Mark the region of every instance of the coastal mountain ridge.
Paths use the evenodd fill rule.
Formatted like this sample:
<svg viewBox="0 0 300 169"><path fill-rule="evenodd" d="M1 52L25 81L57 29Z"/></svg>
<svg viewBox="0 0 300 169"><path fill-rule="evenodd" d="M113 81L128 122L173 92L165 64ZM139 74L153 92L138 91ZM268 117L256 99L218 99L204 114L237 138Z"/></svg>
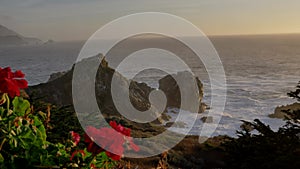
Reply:
<svg viewBox="0 0 300 169"><path fill-rule="evenodd" d="M43 44L42 40L36 38L28 37L23 36L16 32L2 25L0 25L0 47L7 46L11 46L28 45L38 45Z"/></svg>

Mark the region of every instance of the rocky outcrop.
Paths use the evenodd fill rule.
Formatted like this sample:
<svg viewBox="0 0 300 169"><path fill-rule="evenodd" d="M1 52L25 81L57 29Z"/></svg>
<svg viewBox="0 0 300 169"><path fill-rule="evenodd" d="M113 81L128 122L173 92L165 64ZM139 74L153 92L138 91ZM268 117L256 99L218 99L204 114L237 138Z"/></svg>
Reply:
<svg viewBox="0 0 300 169"><path fill-rule="evenodd" d="M193 88L196 92L198 89L198 93L193 94L197 94L198 100L200 104L199 107L199 112L202 113L206 108L205 104L201 103L203 96L203 85L197 76L196 78L189 72L187 71L183 71L185 72L180 72L174 75L168 75L159 80L159 89L163 91L165 94L167 98L167 105L168 107L181 108L181 103L184 99L189 100L189 96L183 97L180 93L184 92L188 93L184 90L193 90ZM197 88L194 87L192 83L188 83L195 79L196 85ZM178 83L184 84L184 85L180 90L180 85Z"/></svg>
<svg viewBox="0 0 300 169"><path fill-rule="evenodd" d="M67 73L65 72L59 72L51 74L49 80L48 78L48 82L52 81L61 77L65 74Z"/></svg>
<svg viewBox="0 0 300 169"><path fill-rule="evenodd" d="M154 89L150 87L144 83L139 83L135 81L130 81L125 78L120 74L108 66L108 63L103 59L98 70L96 77L96 82L95 86L96 98L101 112L110 116L118 116L119 113L114 104L111 93L111 84L113 76L115 76L120 87L120 92L124 92L129 86L129 95L130 101L134 108L140 111L144 111L148 110L151 106L149 99L149 95ZM72 94L72 82L74 66L70 71L61 73L57 73L52 75L48 82L34 86L32 86L27 89L27 93L32 97L39 97L44 101L60 106L73 105ZM176 75L171 76L169 75L163 78L159 82L159 89L163 91L167 98L167 103L166 107L175 107L180 108L180 91L178 86L174 78L178 78L185 79L194 78L190 73L186 72L181 72ZM203 85L197 77L196 80L199 93L197 94L199 103L201 102L203 94ZM81 61L84 62L100 62L101 56L97 56ZM91 80L93 77L84 76L82 80L87 81ZM161 119L162 117L166 121L169 117L162 113ZM204 110L201 106L205 105L200 103L200 110ZM163 122L160 118L159 123ZM192 89L188 87L187 89Z"/></svg>
<svg viewBox="0 0 300 169"><path fill-rule="evenodd" d="M293 111L300 110L300 103L293 103L293 104L277 107L275 109L274 114L270 114L269 117L273 118L277 118L284 119L287 117L289 118L290 116L285 112L289 110Z"/></svg>

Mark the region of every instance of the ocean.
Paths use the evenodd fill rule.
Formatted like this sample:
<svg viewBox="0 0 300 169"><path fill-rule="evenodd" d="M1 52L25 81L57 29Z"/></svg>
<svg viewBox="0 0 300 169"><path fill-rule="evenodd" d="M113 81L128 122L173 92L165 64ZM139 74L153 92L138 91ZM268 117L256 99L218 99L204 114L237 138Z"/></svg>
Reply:
<svg viewBox="0 0 300 169"><path fill-rule="evenodd" d="M246 120L250 121L257 118L266 123L274 130L285 123L281 119L270 119L267 115L273 113L277 106L289 104L296 101L286 96L288 92L294 90L297 83L300 79L300 34L291 34L289 35L266 35L232 36L212 36L210 39L219 54L221 60L225 71L227 83L227 95L224 115L217 129L213 135L226 135L235 136L236 131L242 123L240 120ZM26 78L31 86L33 85L46 82L52 73L69 70L75 62L84 42L82 41L75 42L57 42L36 46L0 47L0 67L10 66L14 70L20 69L26 74ZM193 69L204 85L204 103L210 103L209 79L207 77L205 67L201 64L187 57L188 65L192 65ZM157 87L157 80L166 74L159 71L148 71L138 74L134 79L145 82L153 87ZM200 115L189 134L198 135L202 124L200 118L208 115L205 113ZM124 76L130 76L135 74L138 70L138 66L132 65L132 69L124 70ZM166 59L162 59L157 63L159 67L168 67L170 60ZM150 54L159 58L163 53L158 51ZM140 57L148 58L147 53L140 53ZM170 110L170 115L175 117L174 109ZM176 68L171 67L170 71L176 74ZM114 58L110 58L109 63L114 62ZM180 132L180 128L175 129ZM186 120L189 121L188 115Z"/></svg>

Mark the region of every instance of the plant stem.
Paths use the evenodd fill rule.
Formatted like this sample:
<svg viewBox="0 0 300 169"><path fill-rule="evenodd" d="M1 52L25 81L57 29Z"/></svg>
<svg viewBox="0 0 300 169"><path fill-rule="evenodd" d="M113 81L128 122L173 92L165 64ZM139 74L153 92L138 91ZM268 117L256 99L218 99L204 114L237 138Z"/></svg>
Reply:
<svg viewBox="0 0 300 169"><path fill-rule="evenodd" d="M6 138L4 138L0 146L0 151L1 151L3 146L6 141Z"/></svg>
<svg viewBox="0 0 300 169"><path fill-rule="evenodd" d="M7 105L7 113L9 113L9 112L10 108L9 110L10 106L10 100L7 94L5 94Z"/></svg>

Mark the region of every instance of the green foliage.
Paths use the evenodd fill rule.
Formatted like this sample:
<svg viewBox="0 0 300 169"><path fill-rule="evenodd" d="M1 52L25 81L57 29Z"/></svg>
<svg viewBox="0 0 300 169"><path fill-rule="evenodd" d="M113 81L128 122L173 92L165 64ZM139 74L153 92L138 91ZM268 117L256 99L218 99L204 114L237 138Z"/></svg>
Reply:
<svg viewBox="0 0 300 169"><path fill-rule="evenodd" d="M7 169L30 168L36 167L36 168L48 166L51 167L55 166L63 168L88 168L92 165L99 168L110 168L115 165L115 162L113 161L104 153L94 156L84 149L84 155L75 152L85 147L85 145L76 146L70 138L70 131L66 131L65 141L60 139L58 143L54 144L47 141L47 132L44 123L49 122L48 115L39 110L34 112L29 101L19 97L15 97L10 106L10 100L5 93L5 104L0 105L0 129L1 127L0 136L0 168ZM63 114L62 110L60 113Z"/></svg>
<svg viewBox="0 0 300 169"><path fill-rule="evenodd" d="M110 169L116 166L117 162L116 164L116 161L113 160L107 156L105 152L102 152L95 157L95 160L92 161L91 165L95 164L93 165L98 168Z"/></svg>
<svg viewBox="0 0 300 169"><path fill-rule="evenodd" d="M297 99L299 102L300 100L300 82L299 80L297 87L296 85L296 90L294 91L292 91L287 94L289 97Z"/></svg>
<svg viewBox="0 0 300 169"><path fill-rule="evenodd" d="M42 121L45 116L43 112L35 113L33 112L28 101L20 97L15 97L12 102L12 109L10 106L10 101L8 97L6 99L6 107L1 106L0 109L1 116L0 125L1 130L0 133L0 143L1 141L0 151L1 157L0 155L1 168L29 168L34 165L49 164L47 146L48 148L49 144L46 140L47 136L46 134L46 130Z"/></svg>
<svg viewBox="0 0 300 169"><path fill-rule="evenodd" d="M22 99L24 98L19 97L15 97L12 102L13 106L13 111L16 115L21 116L23 116L30 111L30 105L29 101Z"/></svg>
<svg viewBox="0 0 300 169"><path fill-rule="evenodd" d="M266 125L257 119L252 122L248 122L244 121L244 123L252 128L258 132L258 134L254 134L245 128L241 131L237 131L238 135L237 139L232 138L231 141L227 142L223 145L226 153L227 153L227 167L231 169L238 168L248 169L257 168L272 169L276 168L281 169L290 169L299 168L300 164L300 127L299 123L300 117L300 110L293 111L289 110L285 112L290 116L290 117L284 126L280 127L278 131L274 131L270 129L270 127ZM300 81L296 91L287 94L291 97L300 100L299 93L300 95Z"/></svg>
<svg viewBox="0 0 300 169"><path fill-rule="evenodd" d="M267 126L258 120L256 118L253 123L248 122L248 125L251 125L260 134L252 134L248 131L244 129L243 131L238 131L239 138L230 140L231 141L224 144L225 150L227 154L227 162L228 168L243 168L247 169L254 168L286 168L284 169L293 168L297 168L300 164L299 160L300 156L300 141L299 136L300 130L300 126L289 122L284 126L277 131L273 131Z"/></svg>
<svg viewBox="0 0 300 169"><path fill-rule="evenodd" d="M48 137L47 138L49 142L57 143L58 142L63 143L65 144L70 135L70 131L74 131L83 134L84 132L78 120L75 112L74 111L72 106L60 106L52 105L43 101L43 98L41 98L35 95L31 95L30 101L37 112L38 111L45 112L49 112L49 121L46 125L47 127L47 133ZM49 111L51 110L51 114Z"/></svg>
<svg viewBox="0 0 300 169"><path fill-rule="evenodd" d="M58 108L54 106L37 100L32 102L17 96L21 95L26 97L26 93L19 90L27 88L27 81L23 79L25 75L20 71L12 72L9 67L0 69L1 73L0 106L0 169L39 168L111 168L117 164L108 156L112 154L99 153L97 155L87 152L86 145L80 142L80 135L73 131L84 133L71 106L67 107ZM93 151L90 146L88 151ZM49 111L53 109L53 114ZM51 121L51 116L54 120ZM99 147L99 149L104 150Z"/></svg>
<svg viewBox="0 0 300 169"><path fill-rule="evenodd" d="M300 123L300 109L296 110L289 110L291 109L283 111L289 116L286 116L287 121L288 120L291 120L296 123ZM296 100L300 102L300 81L299 81L295 91L292 91L287 94L289 96L292 98L296 99L298 99Z"/></svg>

